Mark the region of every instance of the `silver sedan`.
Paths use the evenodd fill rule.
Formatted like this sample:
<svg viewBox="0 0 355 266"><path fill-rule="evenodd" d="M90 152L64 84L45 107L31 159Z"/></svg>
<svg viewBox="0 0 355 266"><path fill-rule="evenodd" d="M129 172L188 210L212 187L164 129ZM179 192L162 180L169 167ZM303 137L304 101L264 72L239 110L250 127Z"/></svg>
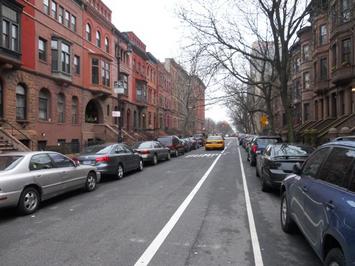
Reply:
<svg viewBox="0 0 355 266"><path fill-rule="evenodd" d="M93 191L100 180L100 173L97 172L95 167L80 165L62 154L54 152L13 152L15 153L0 154L0 208L5 207L17 207L19 213L24 215L33 213L37 210L41 201L51 198L63 193L80 188L84 188L88 191Z"/></svg>

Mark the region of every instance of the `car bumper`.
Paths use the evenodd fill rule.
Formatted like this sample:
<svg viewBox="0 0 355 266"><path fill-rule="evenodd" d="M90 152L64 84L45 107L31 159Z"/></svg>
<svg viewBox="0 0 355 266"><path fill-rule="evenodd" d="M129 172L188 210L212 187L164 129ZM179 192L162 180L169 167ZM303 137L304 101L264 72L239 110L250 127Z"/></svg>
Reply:
<svg viewBox="0 0 355 266"><path fill-rule="evenodd" d="M6 193L0 192L0 208L6 207L10 207L17 206L21 193L21 191L16 191L12 192L4 192Z"/></svg>
<svg viewBox="0 0 355 266"><path fill-rule="evenodd" d="M112 174L116 174L116 169L117 171L116 167L108 164L100 164L96 166L96 171L101 174L99 175Z"/></svg>
<svg viewBox="0 0 355 266"><path fill-rule="evenodd" d="M150 154L143 154L139 156L142 158L143 162L149 162L153 161L154 156Z"/></svg>
<svg viewBox="0 0 355 266"><path fill-rule="evenodd" d="M206 144L205 147L207 149L224 149L224 144Z"/></svg>
<svg viewBox="0 0 355 266"><path fill-rule="evenodd" d="M291 174L289 173L285 173L284 171L280 170L272 170L269 172L269 176L268 180L271 186L273 186L275 188L280 188L281 186L282 181L289 175Z"/></svg>

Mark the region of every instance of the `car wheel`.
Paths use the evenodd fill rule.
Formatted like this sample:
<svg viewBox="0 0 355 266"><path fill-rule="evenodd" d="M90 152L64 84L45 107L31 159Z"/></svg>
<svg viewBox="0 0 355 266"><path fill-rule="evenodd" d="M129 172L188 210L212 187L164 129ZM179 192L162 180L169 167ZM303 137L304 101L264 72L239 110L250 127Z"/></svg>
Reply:
<svg viewBox="0 0 355 266"><path fill-rule="evenodd" d="M345 264L345 258L343 252L338 248L334 248L330 250L326 256L325 263L326 266L344 266Z"/></svg>
<svg viewBox="0 0 355 266"><path fill-rule="evenodd" d="M294 221L291 219L290 214L286 193L284 192L281 197L281 201L280 216L282 230L286 233L292 233L294 229L295 225Z"/></svg>
<svg viewBox="0 0 355 266"><path fill-rule="evenodd" d="M153 165L157 165L158 163L158 159L156 154L154 154L153 159Z"/></svg>
<svg viewBox="0 0 355 266"><path fill-rule="evenodd" d="M139 169L139 171L143 171L144 166L143 161L144 160L140 160L139 163L138 171Z"/></svg>
<svg viewBox="0 0 355 266"><path fill-rule="evenodd" d="M88 192L90 192L96 189L97 182L96 175L95 173L91 172L89 172L87 177L85 186L85 190Z"/></svg>
<svg viewBox="0 0 355 266"><path fill-rule="evenodd" d="M167 160L170 160L171 159L171 155L169 150L167 157Z"/></svg>
<svg viewBox="0 0 355 266"><path fill-rule="evenodd" d="M40 198L39 193L37 189L33 187L26 187L22 192L19 201L17 209L20 214L24 215L28 215L33 213L38 209L40 201Z"/></svg>
<svg viewBox="0 0 355 266"><path fill-rule="evenodd" d="M122 165L120 163L117 168L116 177L117 180L122 179L124 175L124 169Z"/></svg>

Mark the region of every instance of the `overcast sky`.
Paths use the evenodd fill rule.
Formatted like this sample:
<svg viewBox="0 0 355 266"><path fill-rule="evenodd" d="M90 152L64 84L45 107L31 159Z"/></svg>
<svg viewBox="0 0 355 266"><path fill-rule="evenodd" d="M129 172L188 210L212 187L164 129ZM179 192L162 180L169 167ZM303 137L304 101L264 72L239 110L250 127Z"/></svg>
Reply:
<svg viewBox="0 0 355 266"><path fill-rule="evenodd" d="M147 51L151 52L156 58L163 62L165 58L171 57L178 59L181 55L181 48L184 44L183 32L187 29L183 29L180 22L175 13L177 5L184 0L128 0L124 1L120 0L102 0L112 11L112 23L121 31L132 31L147 45ZM215 104L215 105L206 107L206 117L210 117L216 121L224 120L228 120L226 111L223 106Z"/></svg>

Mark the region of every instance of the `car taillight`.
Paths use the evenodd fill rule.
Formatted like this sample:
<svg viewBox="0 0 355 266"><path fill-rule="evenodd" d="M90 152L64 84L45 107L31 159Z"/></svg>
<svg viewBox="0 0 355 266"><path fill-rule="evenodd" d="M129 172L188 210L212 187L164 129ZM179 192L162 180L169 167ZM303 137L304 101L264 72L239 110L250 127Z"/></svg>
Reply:
<svg viewBox="0 0 355 266"><path fill-rule="evenodd" d="M96 163L104 162L108 162L110 160L109 156L105 156L101 157L98 157L95 159Z"/></svg>
<svg viewBox="0 0 355 266"><path fill-rule="evenodd" d="M252 152L255 153L256 153L258 146L255 144L254 144L251 149Z"/></svg>
<svg viewBox="0 0 355 266"><path fill-rule="evenodd" d="M149 150L141 150L137 152L140 154L149 154Z"/></svg>

